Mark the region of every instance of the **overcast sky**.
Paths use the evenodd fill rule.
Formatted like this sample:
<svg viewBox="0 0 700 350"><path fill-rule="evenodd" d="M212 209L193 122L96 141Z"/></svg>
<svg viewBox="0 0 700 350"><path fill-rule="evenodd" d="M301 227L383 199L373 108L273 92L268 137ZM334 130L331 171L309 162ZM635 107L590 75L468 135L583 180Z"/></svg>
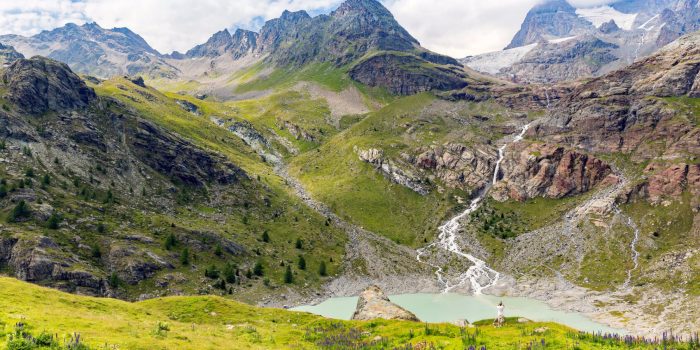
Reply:
<svg viewBox="0 0 700 350"><path fill-rule="evenodd" d="M45 29L52 29L70 22L81 24L93 20L105 28L128 27L146 39L151 46L163 53L168 53L174 50L183 52L205 41L217 30L241 28L257 30L265 20L278 17L283 10L306 10L312 14L326 13L339 5L343 0L100 0L0 0L0 34L10 34L33 35ZM428 49L455 57L499 50L506 46L519 28L528 10L540 0L382 0L402 25ZM597 5L611 2L611 0L570 0L573 5Z"/></svg>

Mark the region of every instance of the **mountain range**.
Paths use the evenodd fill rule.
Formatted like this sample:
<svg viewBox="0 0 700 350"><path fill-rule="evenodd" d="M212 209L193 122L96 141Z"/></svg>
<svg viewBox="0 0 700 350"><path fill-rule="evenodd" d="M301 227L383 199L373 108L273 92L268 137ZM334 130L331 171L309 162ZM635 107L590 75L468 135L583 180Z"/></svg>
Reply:
<svg viewBox="0 0 700 350"><path fill-rule="evenodd" d="M527 15L520 29L506 48L502 51L464 58L462 62L473 69L497 75L513 81L549 83L601 75L626 66L652 53L683 35L700 29L700 6L697 1L689 0L617 1L605 6L576 8L564 0L548 0L534 7Z"/></svg>
<svg viewBox="0 0 700 350"><path fill-rule="evenodd" d="M506 50L458 60L424 49L378 0L348 0L326 16L286 11L263 25L259 32L223 30L185 53L161 54L127 28L105 29L96 24L69 25L29 37L0 35L0 219L0 272L18 279L72 293L134 301L170 296L215 295L262 306L279 307L317 302L329 297L355 295L375 284L390 294L456 292L530 297L545 300L555 308L583 313L600 322L640 335L659 335L668 330L691 335L700 325L700 126L700 33L694 32L696 1L626 0L602 7L575 8L565 1L549 1L534 7ZM254 331L217 320L211 321L255 344ZM201 309L166 312L179 327ZM176 342L159 323L152 342ZM412 336L400 336L391 346L416 346ZM556 332L558 342L573 342L577 332ZM208 305L203 318L225 309Z"/></svg>

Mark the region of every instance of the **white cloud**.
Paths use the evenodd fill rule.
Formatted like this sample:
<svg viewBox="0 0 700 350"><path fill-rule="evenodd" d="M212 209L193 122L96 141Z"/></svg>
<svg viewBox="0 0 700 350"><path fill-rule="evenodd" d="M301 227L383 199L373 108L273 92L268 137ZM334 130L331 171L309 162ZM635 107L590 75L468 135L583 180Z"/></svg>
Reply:
<svg viewBox="0 0 700 350"><path fill-rule="evenodd" d="M340 4L342 0L12 0L0 0L0 34L11 33L25 35L33 35L44 29L52 29L70 22L81 24L87 21L95 21L103 27L127 27L144 37L154 48L165 53L175 50L184 51L207 40L213 33L224 28L258 28L260 21L278 17L285 10L306 10L312 13L326 12ZM457 57L497 50L507 45L520 26L528 10L540 0L381 0L394 13L398 21L426 47L434 51ZM609 0L569 0L577 6L592 6L613 2Z"/></svg>

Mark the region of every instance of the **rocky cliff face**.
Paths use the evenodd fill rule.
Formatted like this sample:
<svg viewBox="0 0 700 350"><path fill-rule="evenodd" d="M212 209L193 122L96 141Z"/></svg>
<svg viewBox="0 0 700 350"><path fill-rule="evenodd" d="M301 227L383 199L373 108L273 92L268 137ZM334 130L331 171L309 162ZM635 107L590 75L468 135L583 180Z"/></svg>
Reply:
<svg viewBox="0 0 700 350"><path fill-rule="evenodd" d="M8 65L19 59L24 58L24 56L16 51L13 46L4 45L0 42L0 67Z"/></svg>
<svg viewBox="0 0 700 350"><path fill-rule="evenodd" d="M373 87L383 87L388 89L391 93L401 95L412 95L417 93L435 90L443 91L460 89L467 86L466 75L462 70L453 66L443 67L434 67L425 61L412 56L406 56L387 53L373 56L354 66L349 73L350 77L354 80Z"/></svg>
<svg viewBox="0 0 700 350"><path fill-rule="evenodd" d="M352 317L353 320L368 321L377 319L396 320L401 320L419 322L421 321L412 313L391 302L381 289L376 286L371 286L361 293L356 308L356 310Z"/></svg>
<svg viewBox="0 0 700 350"><path fill-rule="evenodd" d="M665 98L672 97L689 97L697 95L700 84L696 83L700 69L697 59L700 55L700 40L697 33L683 38L651 57L640 61L629 67L579 85L567 96L563 98L552 112L550 117L533 129L534 134L556 142L567 144L594 152L620 152L631 153L636 160L658 158L675 159L698 154L697 130L693 125L692 111L672 107Z"/></svg>
<svg viewBox="0 0 700 350"><path fill-rule="evenodd" d="M510 151L502 163L502 178L490 192L491 196L497 200L502 201L510 199L522 201L538 197L555 198L569 197L588 192L598 185L604 182L611 173L611 168L602 161L594 157L558 146L543 144L532 144L519 151ZM609 178L607 184L613 184L615 179Z"/></svg>
<svg viewBox="0 0 700 350"><path fill-rule="evenodd" d="M250 31L238 29L232 36L227 29L216 33L205 43L197 46L190 50L180 58L214 58L226 55L230 55L234 60L257 51L258 34Z"/></svg>
<svg viewBox="0 0 700 350"><path fill-rule="evenodd" d="M21 59L14 62L3 74L2 78L8 89L5 98L14 103L23 110L32 114L40 114L52 110L61 110L83 108L96 98L94 91L90 88L64 64L45 58L38 57L30 60Z"/></svg>

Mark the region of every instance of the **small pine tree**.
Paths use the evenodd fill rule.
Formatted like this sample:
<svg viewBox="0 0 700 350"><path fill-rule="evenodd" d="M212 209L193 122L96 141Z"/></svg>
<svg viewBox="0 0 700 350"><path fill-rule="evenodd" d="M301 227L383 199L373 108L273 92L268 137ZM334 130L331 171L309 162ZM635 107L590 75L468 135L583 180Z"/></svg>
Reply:
<svg viewBox="0 0 700 350"><path fill-rule="evenodd" d="M6 145L6 141L4 140L0 140L0 150L5 150L7 148Z"/></svg>
<svg viewBox="0 0 700 350"><path fill-rule="evenodd" d="M99 245L95 244L91 247L91 254L93 258L100 259L102 255L101 249Z"/></svg>
<svg viewBox="0 0 700 350"><path fill-rule="evenodd" d="M61 218L59 214L55 213L53 213L49 218L46 223L47 228L54 230L58 229L60 224Z"/></svg>
<svg viewBox="0 0 700 350"><path fill-rule="evenodd" d="M264 268L261 262L259 260L254 266L253 273L257 276L263 276L264 274Z"/></svg>
<svg viewBox="0 0 700 350"><path fill-rule="evenodd" d="M327 276L327 270L325 261L321 261L320 265L319 266L319 275L323 277Z"/></svg>
<svg viewBox="0 0 700 350"><path fill-rule="evenodd" d="M49 175L47 174L45 174L42 179L42 185L47 186L49 186L51 182L51 179Z"/></svg>
<svg viewBox="0 0 700 350"><path fill-rule="evenodd" d="M106 230L106 228L104 224L103 223L99 223L97 226L97 232L101 234L105 232Z"/></svg>
<svg viewBox="0 0 700 350"><path fill-rule="evenodd" d="M166 250L172 250L177 244L177 240L174 234L172 233L170 233L166 238L164 245L164 246Z"/></svg>
<svg viewBox="0 0 700 350"><path fill-rule="evenodd" d="M25 176L28 177L34 177L34 172L33 168L27 168L25 172Z"/></svg>
<svg viewBox="0 0 700 350"><path fill-rule="evenodd" d="M246 274L245 274L247 279L251 279L253 276L253 274L251 270L249 268L246 272Z"/></svg>
<svg viewBox="0 0 700 350"><path fill-rule="evenodd" d="M221 257L223 256L223 249L220 243L218 244L217 244L215 248L214 253L216 256Z"/></svg>
<svg viewBox="0 0 700 350"><path fill-rule="evenodd" d="M8 217L8 222L17 222L21 220L22 219L29 217L30 213L31 213L29 208L25 201L21 200L13 209Z"/></svg>
<svg viewBox="0 0 700 350"><path fill-rule="evenodd" d="M300 255L298 261L298 268L301 270L306 270L306 262L303 256Z"/></svg>
<svg viewBox="0 0 700 350"><path fill-rule="evenodd" d="M269 234L267 230L265 230L262 235L262 241L266 243L268 243L270 242L270 238Z"/></svg>
<svg viewBox="0 0 700 350"><path fill-rule="evenodd" d="M5 185L4 184L0 184L0 199L1 199L7 196L7 189Z"/></svg>
<svg viewBox="0 0 700 350"><path fill-rule="evenodd" d="M109 275L108 284L113 288L118 288L121 283L121 282L116 272L112 272L110 276Z"/></svg>
<svg viewBox="0 0 700 350"><path fill-rule="evenodd" d="M301 239L297 239L295 245L296 249L301 249L299 250L303 249L303 241Z"/></svg>
<svg viewBox="0 0 700 350"><path fill-rule="evenodd" d="M284 277L284 283L288 284L292 284L293 282L293 274L290 266L288 265L285 272Z"/></svg>
<svg viewBox="0 0 700 350"><path fill-rule="evenodd" d="M189 265L190 261L190 256L188 248L185 247L181 252L180 261L183 266L185 266Z"/></svg>
<svg viewBox="0 0 700 350"><path fill-rule="evenodd" d="M215 279L219 278L220 274L220 273L216 266L212 264L209 268L205 269L205 277L207 277L211 279Z"/></svg>
<svg viewBox="0 0 700 350"><path fill-rule="evenodd" d="M236 270L235 266L230 263L227 263L224 268L223 271L223 276L224 280L228 283L235 283L237 278L236 277Z"/></svg>

